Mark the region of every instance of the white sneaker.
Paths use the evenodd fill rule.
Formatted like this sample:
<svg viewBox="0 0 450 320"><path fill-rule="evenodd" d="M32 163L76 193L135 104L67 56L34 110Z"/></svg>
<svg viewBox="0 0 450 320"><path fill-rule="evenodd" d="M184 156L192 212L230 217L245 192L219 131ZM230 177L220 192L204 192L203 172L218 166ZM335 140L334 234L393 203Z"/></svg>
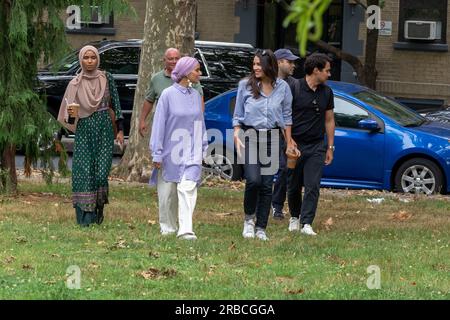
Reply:
<svg viewBox="0 0 450 320"><path fill-rule="evenodd" d="M177 237L180 239L185 240L197 240L197 238L195 234L185 234Z"/></svg>
<svg viewBox="0 0 450 320"><path fill-rule="evenodd" d="M289 223L288 231L289 230L291 232L296 231L300 231L300 223L299 218L293 217L291 217Z"/></svg>
<svg viewBox="0 0 450 320"><path fill-rule="evenodd" d="M258 238L260 240L264 241L268 241L269 239L266 234L265 231L266 230L260 229L256 231L256 238Z"/></svg>
<svg viewBox="0 0 450 320"><path fill-rule="evenodd" d="M244 238L254 238L255 236L255 221L253 220L245 220L244 223L244 227L243 232L242 234Z"/></svg>
<svg viewBox="0 0 450 320"><path fill-rule="evenodd" d="M300 231L303 234L314 236L318 234L314 232L311 226L312 225L307 224L306 223Z"/></svg>

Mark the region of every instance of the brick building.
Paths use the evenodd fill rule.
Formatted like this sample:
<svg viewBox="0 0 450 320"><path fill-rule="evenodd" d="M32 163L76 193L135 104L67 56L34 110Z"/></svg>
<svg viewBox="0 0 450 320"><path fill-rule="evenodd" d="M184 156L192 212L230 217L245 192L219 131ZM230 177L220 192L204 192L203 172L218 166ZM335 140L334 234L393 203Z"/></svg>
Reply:
<svg viewBox="0 0 450 320"><path fill-rule="evenodd" d="M385 0L385 6L381 11L382 28L379 38L377 56L377 67L378 71L377 90L416 106L450 105L450 55L448 51L450 20L450 4L448 0L413 1L409 0ZM203 40L250 43L258 47L270 48L289 47L295 49L297 45L295 41L295 31L293 27L285 29L281 26L286 13L281 5L269 1L259 0L198 0L196 27L198 39ZM364 51L366 12L351 0L334 0L324 18L324 40L346 51L363 58ZM146 0L130 0L138 15L137 19L122 17L118 19L111 18L105 23L88 24L89 28L83 27L78 30L68 30L68 36L73 47L78 47L89 41L106 38L119 40L142 37ZM435 40L411 40L405 32L406 21L427 21L427 25L435 26ZM334 79L351 82L357 82L352 68L344 62L336 62L333 70ZM410 31L419 24L408 24Z"/></svg>

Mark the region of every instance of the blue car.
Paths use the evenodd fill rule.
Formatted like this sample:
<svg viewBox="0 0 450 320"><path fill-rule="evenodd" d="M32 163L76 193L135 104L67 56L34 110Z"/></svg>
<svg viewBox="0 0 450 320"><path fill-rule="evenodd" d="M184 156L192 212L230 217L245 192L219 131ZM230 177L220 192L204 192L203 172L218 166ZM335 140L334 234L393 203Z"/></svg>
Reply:
<svg viewBox="0 0 450 320"><path fill-rule="evenodd" d="M335 151L333 163L325 167L321 183L323 187L389 190L400 192L432 194L450 192L450 124L430 121L419 114L391 99L363 86L342 82L328 81L328 85L332 88L334 93L336 130L335 135ZM239 179L243 172L242 166L236 163L232 135L232 119L237 90L233 89L206 102L205 117L208 133L213 129L220 131L223 137L222 142L215 138L210 139L210 146L213 150L211 160L204 166L206 170L228 179Z"/></svg>

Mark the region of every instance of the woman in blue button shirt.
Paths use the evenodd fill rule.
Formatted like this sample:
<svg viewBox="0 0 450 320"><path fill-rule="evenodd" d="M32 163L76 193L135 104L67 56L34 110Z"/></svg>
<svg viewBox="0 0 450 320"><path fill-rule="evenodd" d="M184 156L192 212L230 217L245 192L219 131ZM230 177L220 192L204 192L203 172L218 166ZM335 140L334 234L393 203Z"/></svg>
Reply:
<svg viewBox="0 0 450 320"><path fill-rule="evenodd" d="M272 51L267 49L257 52L253 60L253 70L249 77L240 81L238 89L235 110L233 119L234 135L234 140L239 159L244 162L244 168L246 182L244 200L244 208L245 216L243 238L252 238L256 237L261 240L268 240L265 230L267 226L271 203L273 176L279 169L279 155L282 151L280 147L280 134L285 134L288 149L294 147L291 137L292 114L292 96L290 88L284 80L277 78L278 72L277 60Z"/></svg>

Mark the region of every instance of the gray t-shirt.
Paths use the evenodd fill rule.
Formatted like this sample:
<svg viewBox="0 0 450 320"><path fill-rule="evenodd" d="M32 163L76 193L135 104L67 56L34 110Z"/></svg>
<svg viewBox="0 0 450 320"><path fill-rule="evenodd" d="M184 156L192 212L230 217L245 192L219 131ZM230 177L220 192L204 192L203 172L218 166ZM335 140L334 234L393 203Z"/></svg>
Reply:
<svg viewBox="0 0 450 320"><path fill-rule="evenodd" d="M150 102L154 103L156 105L157 101L159 98L163 90L169 87L174 83L171 77L166 75L164 70L161 71L153 75L150 81L148 89L147 88L145 99ZM197 83L192 86L194 88L199 92L203 98L203 92L201 84Z"/></svg>

